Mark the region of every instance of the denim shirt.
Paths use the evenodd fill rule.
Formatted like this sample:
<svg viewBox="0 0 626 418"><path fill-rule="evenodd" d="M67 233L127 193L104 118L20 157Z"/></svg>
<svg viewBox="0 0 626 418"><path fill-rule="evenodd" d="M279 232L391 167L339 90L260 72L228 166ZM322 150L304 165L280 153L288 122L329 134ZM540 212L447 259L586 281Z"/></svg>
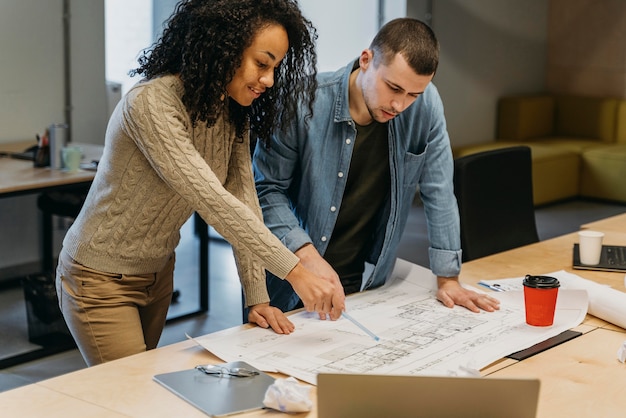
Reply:
<svg viewBox="0 0 626 418"><path fill-rule="evenodd" d="M347 180L356 132L355 124L349 113L348 87L350 74L355 65L352 63L336 72L319 74L314 109L314 117L306 121L307 108L301 108L299 120L287 129L286 133L280 132L274 135L269 151L259 144L256 149L253 162L257 189L266 225L293 252L311 242L323 256L334 228ZM368 256L364 276L364 289L382 285L394 267L397 249L406 224L415 193L419 190L424 205L430 243L429 256L431 270L436 276L453 277L459 275L461 262L459 215L453 188L453 162L442 102L435 86L431 83L412 105L388 123L391 188L387 195L386 207L372 236L372 250Z"/></svg>

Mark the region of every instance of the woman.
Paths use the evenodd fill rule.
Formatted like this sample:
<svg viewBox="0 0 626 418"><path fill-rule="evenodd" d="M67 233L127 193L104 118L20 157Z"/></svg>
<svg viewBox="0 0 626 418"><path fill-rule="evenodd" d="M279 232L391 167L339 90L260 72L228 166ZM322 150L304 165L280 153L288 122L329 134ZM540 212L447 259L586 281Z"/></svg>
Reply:
<svg viewBox="0 0 626 418"><path fill-rule="evenodd" d="M232 244L249 312L249 321L283 334L293 332L293 325L277 308L270 307L265 282L265 269L289 281L304 300L306 309L337 318L344 306L343 291L318 278L302 266L297 258L264 226L254 186L250 154L250 133L266 142L274 128L294 117L297 101L311 101L315 85L315 31L292 0L192 0L180 2L167 24L162 37L139 58L140 67L130 72L145 77L126 94L113 113L107 129L103 156L83 209L65 237L57 271L57 290L64 317L88 366L155 348L162 332L173 288L174 250L180 238L180 228L195 211Z"/></svg>

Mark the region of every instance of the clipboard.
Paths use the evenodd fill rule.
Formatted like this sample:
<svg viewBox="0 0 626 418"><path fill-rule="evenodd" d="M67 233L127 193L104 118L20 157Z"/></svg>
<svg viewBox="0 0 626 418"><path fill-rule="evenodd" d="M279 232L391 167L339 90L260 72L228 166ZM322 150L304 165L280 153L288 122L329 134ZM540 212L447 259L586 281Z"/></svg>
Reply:
<svg viewBox="0 0 626 418"><path fill-rule="evenodd" d="M258 372L258 375L246 377L223 376L206 374L199 370L193 369L155 375L153 379L164 387L202 411L212 417L220 417L264 408L263 401L267 388L274 382L274 378L242 361L233 362L218 365L225 368L243 368Z"/></svg>

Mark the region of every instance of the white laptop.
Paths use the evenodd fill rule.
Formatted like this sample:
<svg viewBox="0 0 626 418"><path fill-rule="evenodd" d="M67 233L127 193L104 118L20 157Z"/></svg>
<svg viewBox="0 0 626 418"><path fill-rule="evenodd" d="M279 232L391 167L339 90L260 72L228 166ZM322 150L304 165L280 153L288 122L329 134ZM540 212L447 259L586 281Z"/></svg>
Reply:
<svg viewBox="0 0 626 418"><path fill-rule="evenodd" d="M486 418L536 418L540 383L539 379L514 379L470 377L392 376L388 375L340 374L320 373L317 378L318 418L339 417L345 418L416 417L435 418L439 417Z"/></svg>

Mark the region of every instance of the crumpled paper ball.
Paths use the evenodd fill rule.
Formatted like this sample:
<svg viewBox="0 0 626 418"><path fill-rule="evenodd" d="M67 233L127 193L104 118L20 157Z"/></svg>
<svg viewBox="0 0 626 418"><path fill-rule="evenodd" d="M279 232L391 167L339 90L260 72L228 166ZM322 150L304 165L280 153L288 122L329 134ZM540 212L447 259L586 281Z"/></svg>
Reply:
<svg viewBox="0 0 626 418"><path fill-rule="evenodd" d="M273 384L269 386L266 391L263 403L266 407L274 409L283 412L295 413L298 412L306 412L312 410L312 402L310 399L310 392L313 387L300 384L294 377L289 377L284 379L280 378L275 380Z"/></svg>
<svg viewBox="0 0 626 418"><path fill-rule="evenodd" d="M620 347L617 352L617 357L620 362L624 363L626 360L626 340Z"/></svg>

